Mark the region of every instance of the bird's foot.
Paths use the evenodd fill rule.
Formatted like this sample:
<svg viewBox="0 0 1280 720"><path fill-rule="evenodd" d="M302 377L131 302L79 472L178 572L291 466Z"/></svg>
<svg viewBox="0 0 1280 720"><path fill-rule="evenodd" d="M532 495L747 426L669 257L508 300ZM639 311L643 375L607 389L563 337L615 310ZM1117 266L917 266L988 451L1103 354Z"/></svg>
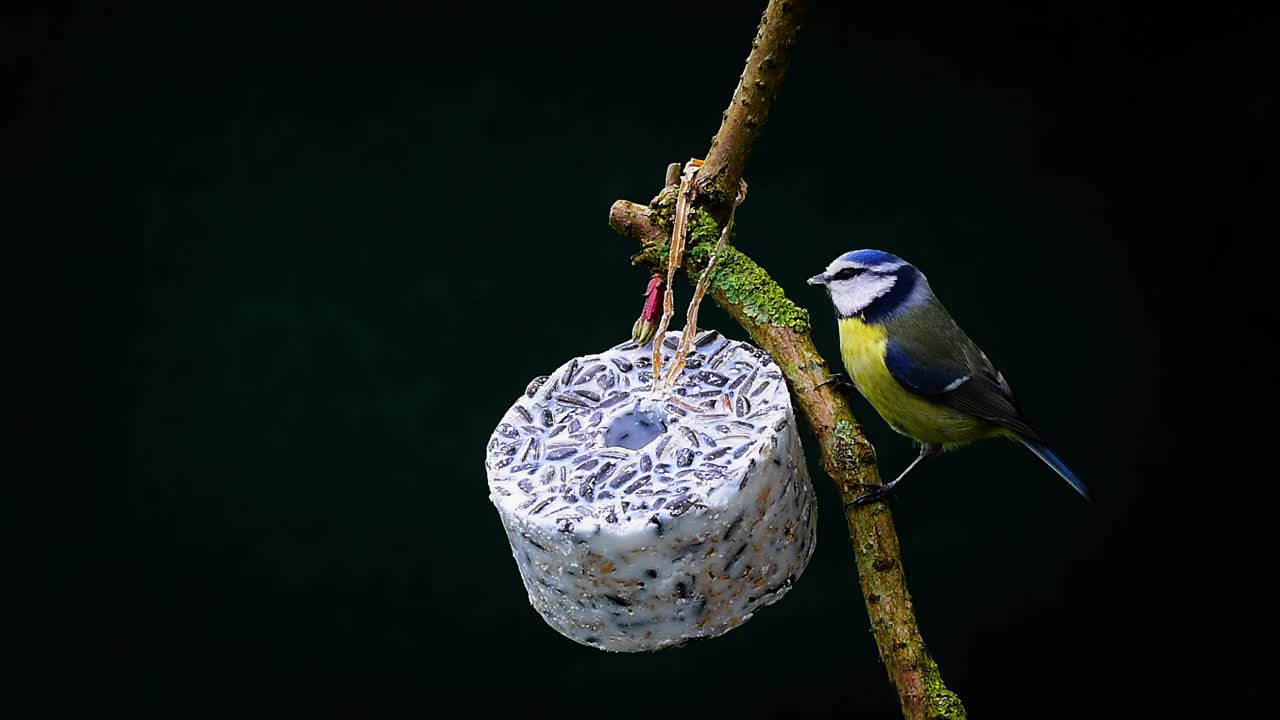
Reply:
<svg viewBox="0 0 1280 720"><path fill-rule="evenodd" d="M858 483L854 486L865 489L865 492L853 499L851 504L855 506L861 506L875 502L887 500L892 497L894 484L883 485L866 483Z"/></svg>
<svg viewBox="0 0 1280 720"><path fill-rule="evenodd" d="M826 380L814 387L814 390L829 386L841 393L849 393L854 391L856 387L851 381L848 376L842 373L834 373Z"/></svg>

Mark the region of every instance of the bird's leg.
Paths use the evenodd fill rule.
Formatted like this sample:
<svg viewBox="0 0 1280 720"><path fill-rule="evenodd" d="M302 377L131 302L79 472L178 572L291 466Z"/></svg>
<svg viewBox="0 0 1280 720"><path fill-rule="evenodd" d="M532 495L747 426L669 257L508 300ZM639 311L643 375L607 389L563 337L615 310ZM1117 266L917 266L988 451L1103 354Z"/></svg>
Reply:
<svg viewBox="0 0 1280 720"><path fill-rule="evenodd" d="M897 478L887 484L879 485L864 484L870 488L867 492L854 499L853 504L858 505L863 505L885 499L890 496L893 490L918 463L925 458L941 451L941 446L926 443L922 443L918 455Z"/></svg>

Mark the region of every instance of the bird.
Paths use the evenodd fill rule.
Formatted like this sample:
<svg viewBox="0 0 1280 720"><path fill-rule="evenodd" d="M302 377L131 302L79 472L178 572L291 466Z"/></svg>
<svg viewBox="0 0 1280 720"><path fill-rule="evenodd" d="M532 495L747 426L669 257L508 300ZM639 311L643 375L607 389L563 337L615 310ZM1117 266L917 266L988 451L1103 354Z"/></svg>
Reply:
<svg viewBox="0 0 1280 720"><path fill-rule="evenodd" d="M1023 444L1087 500L1091 499L1090 490L1027 421L1005 377L963 331L935 295L925 275L916 266L884 250L862 249L840 255L807 283L826 289L837 317L841 355L848 378L893 430L919 443L919 454L894 481L873 487L853 501L861 505L886 498L924 458L983 439L1005 437ZM848 384L837 375L826 383Z"/></svg>

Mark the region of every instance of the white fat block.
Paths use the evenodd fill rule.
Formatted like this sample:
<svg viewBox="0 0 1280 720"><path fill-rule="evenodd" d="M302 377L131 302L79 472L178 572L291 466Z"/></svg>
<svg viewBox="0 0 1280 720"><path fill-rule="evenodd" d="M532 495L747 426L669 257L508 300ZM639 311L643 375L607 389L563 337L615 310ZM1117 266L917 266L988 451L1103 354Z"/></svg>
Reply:
<svg viewBox="0 0 1280 720"><path fill-rule="evenodd" d="M650 349L629 341L600 354L573 359L547 377L535 379L505 415L487 445L486 466L491 500L498 510L531 604L554 629L580 643L611 651L646 651L725 633L786 594L803 571L814 551L816 507L788 391L778 366L760 349L709 331L701 333L674 388L653 394ZM664 375L679 335L671 332L663 341Z"/></svg>

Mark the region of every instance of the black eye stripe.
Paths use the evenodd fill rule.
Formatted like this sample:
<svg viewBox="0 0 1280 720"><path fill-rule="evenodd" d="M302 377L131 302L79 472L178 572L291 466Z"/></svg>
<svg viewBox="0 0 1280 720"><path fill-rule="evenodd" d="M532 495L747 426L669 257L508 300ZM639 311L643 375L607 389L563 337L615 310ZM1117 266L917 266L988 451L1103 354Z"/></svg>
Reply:
<svg viewBox="0 0 1280 720"><path fill-rule="evenodd" d="M852 278L860 274L866 270L864 268L846 267L835 274L832 279L838 281Z"/></svg>

